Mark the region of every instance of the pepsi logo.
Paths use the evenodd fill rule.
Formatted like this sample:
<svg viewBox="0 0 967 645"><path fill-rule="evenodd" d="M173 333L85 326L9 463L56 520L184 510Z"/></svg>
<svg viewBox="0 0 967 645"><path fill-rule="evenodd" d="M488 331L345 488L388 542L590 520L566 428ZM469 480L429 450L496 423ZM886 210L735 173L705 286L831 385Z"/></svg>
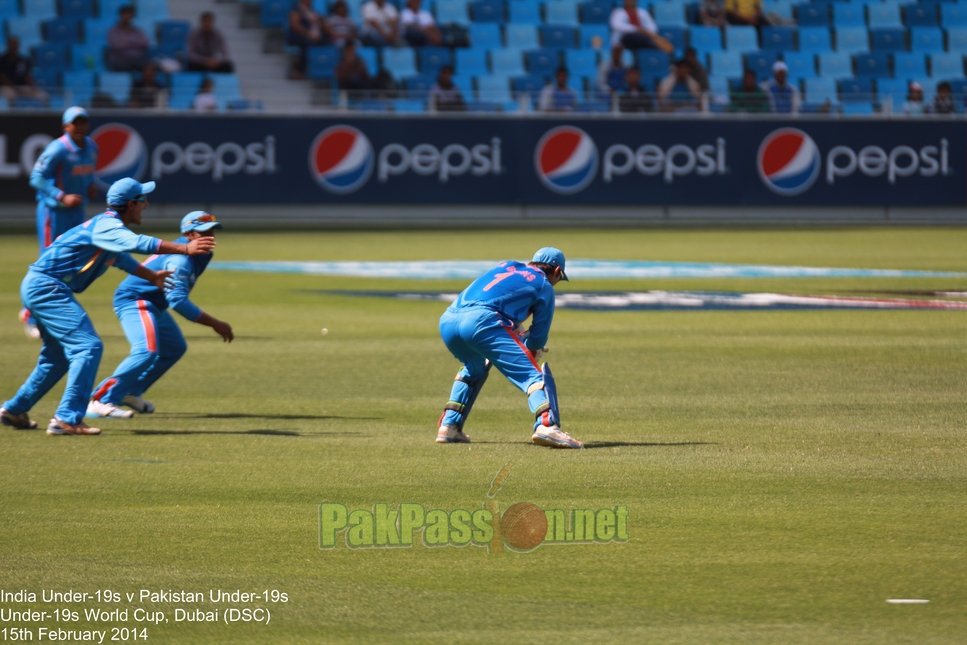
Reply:
<svg viewBox="0 0 967 645"><path fill-rule="evenodd" d="M785 196L794 196L804 193L814 184L820 172L821 160L818 146L806 133L794 128L784 128L775 131L768 135L760 146L757 157L758 172L764 184L775 193Z"/></svg>
<svg viewBox="0 0 967 645"><path fill-rule="evenodd" d="M327 191L337 194L347 194L353 192L366 183L373 170L375 156L370 141L361 131L349 126L337 125L326 129L317 136L309 150L309 163L310 171L318 184Z"/></svg>
<svg viewBox="0 0 967 645"><path fill-rule="evenodd" d="M583 130L570 126L560 126L549 131L538 142L535 153L535 169L538 177L542 184L553 192L566 195L579 192L588 186L594 179L598 166L598 153L595 143Z"/></svg>
<svg viewBox="0 0 967 645"><path fill-rule="evenodd" d="M123 124L111 123L98 128L90 135L98 147L98 155L95 173L95 181L102 190L107 190L115 181L129 176L140 181L146 172L148 163L148 152L146 144L137 131Z"/></svg>

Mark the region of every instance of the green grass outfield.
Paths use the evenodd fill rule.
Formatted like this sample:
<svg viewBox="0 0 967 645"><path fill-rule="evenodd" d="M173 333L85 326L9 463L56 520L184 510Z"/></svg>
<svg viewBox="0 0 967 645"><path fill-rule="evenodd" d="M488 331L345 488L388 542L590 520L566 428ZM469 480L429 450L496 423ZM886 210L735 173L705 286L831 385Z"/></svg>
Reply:
<svg viewBox="0 0 967 645"><path fill-rule="evenodd" d="M488 383L466 429L476 442L470 446L436 446L435 426L457 367L437 335L443 304L320 295L323 289L460 289L460 282L375 280L209 271L194 292L194 302L235 326L236 343L225 346L209 329L182 323L191 348L181 363L149 393L158 414L103 422L101 437L47 437L41 432L0 431L0 588L7 590L281 590L290 601L273 605L270 625L174 623L174 604L151 605L173 621L149 629L149 643L586 643L807 644L964 643L967 638L967 311L557 312L548 355L561 389L565 428L589 444L621 444L580 451L554 451L529 445L531 419L523 396L496 373ZM557 244L572 258L664 260L966 271L967 229L865 229L846 230L718 230L227 233L219 237L219 260L297 260L526 259L538 246ZM480 509L495 473L510 460L514 466L497 499L503 509L520 500L562 509L629 506L629 542L541 547L532 552L495 555L476 547L319 550L318 507L324 501L370 510L375 502L418 502L428 509ZM19 283L36 250L34 237L4 234L0 247L0 399L10 397L32 369L39 345L24 338L17 319ZM967 289L965 279L575 281L561 289L707 289L817 293L898 289ZM98 378L108 375L129 349L111 308L111 292L124 275L112 270L81 298L107 345ZM59 387L32 411L43 428L55 409ZM48 622L4 626L91 629L92 624ZM887 598L929 598L927 605L889 605ZM142 605L124 602L74 606L134 609Z"/></svg>

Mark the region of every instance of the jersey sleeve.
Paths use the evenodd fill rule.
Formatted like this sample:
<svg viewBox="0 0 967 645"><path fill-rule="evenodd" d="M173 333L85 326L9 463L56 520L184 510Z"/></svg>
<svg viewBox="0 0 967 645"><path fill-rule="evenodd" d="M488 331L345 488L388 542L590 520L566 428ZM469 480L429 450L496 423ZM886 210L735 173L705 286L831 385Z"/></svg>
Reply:
<svg viewBox="0 0 967 645"><path fill-rule="evenodd" d="M164 264L164 270L170 270L174 272L166 282L165 295L170 307L186 319L193 322L198 320L204 312L189 299L191 286L190 281L193 269L191 259L185 256L168 256Z"/></svg>
<svg viewBox="0 0 967 645"><path fill-rule="evenodd" d="M532 309L533 320L525 345L529 350L534 351L541 349L546 344L555 309L555 296L553 286L546 280Z"/></svg>
<svg viewBox="0 0 967 645"><path fill-rule="evenodd" d="M134 276L140 265L132 256L127 253L121 253L116 260L114 266Z"/></svg>
<svg viewBox="0 0 967 645"><path fill-rule="evenodd" d="M92 244L107 251L116 253L129 252L135 252L147 255L157 252L160 247L162 240L148 236L137 234L124 226L122 222L112 217L103 217L96 222L92 236Z"/></svg>
<svg viewBox="0 0 967 645"><path fill-rule="evenodd" d="M57 167L66 159L67 150L55 140L47 146L34 165L30 177L30 186L44 195L53 202L58 202L63 198L65 193L56 184L55 175Z"/></svg>

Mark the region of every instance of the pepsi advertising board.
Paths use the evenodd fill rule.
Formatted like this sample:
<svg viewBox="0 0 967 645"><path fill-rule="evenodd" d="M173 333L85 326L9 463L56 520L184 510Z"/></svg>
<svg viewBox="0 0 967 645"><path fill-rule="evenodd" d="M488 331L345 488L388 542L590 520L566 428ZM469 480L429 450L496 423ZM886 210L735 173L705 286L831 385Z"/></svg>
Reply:
<svg viewBox="0 0 967 645"><path fill-rule="evenodd" d="M154 201L187 203L452 204L593 205L967 205L967 123L959 120L744 119L482 118L419 117L287 118L252 116L94 116L90 133L100 148L96 174L102 188L124 175L159 182ZM56 134L56 119L10 116L0 122L4 158L0 164L0 201L28 201L30 194L24 164L39 153L38 144Z"/></svg>

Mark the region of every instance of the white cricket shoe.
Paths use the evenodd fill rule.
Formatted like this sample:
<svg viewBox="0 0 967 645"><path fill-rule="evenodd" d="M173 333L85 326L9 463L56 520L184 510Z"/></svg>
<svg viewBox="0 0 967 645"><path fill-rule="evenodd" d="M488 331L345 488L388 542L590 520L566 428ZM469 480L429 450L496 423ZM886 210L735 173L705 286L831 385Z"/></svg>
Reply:
<svg viewBox="0 0 967 645"><path fill-rule="evenodd" d="M438 443L471 443L471 439L456 426L450 425L443 425L439 427L438 434L435 441Z"/></svg>
<svg viewBox="0 0 967 645"><path fill-rule="evenodd" d="M122 404L127 406L140 413L147 414L153 413L155 410L155 406L151 403L138 396L128 394L122 400Z"/></svg>
<svg viewBox="0 0 967 645"><path fill-rule="evenodd" d="M547 446L552 448L567 449L584 449L584 444L556 426L541 426L536 430L532 436L532 442L537 445Z"/></svg>
<svg viewBox="0 0 967 645"><path fill-rule="evenodd" d="M40 332L36 325L33 325L30 321L30 312L26 309L22 309L19 314L19 318L24 328L24 332L27 337L33 340L40 340L41 336Z"/></svg>
<svg viewBox="0 0 967 645"><path fill-rule="evenodd" d="M47 435L101 435L101 429L88 426L82 421L74 425L69 424L54 417L50 423L46 431Z"/></svg>
<svg viewBox="0 0 967 645"><path fill-rule="evenodd" d="M133 418L134 412L130 410L123 410L109 403L102 402L91 400L88 405L87 409L86 416L97 418L101 417L108 418Z"/></svg>

